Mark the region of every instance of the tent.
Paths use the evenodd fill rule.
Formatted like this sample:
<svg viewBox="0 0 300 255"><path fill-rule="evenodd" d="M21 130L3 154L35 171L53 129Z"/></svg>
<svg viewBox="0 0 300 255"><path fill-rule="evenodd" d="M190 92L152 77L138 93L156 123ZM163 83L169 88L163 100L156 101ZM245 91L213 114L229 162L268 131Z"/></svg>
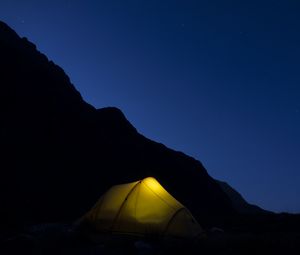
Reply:
<svg viewBox="0 0 300 255"><path fill-rule="evenodd" d="M85 222L97 233L109 233L133 235L143 237L147 236L184 238L188 239L198 237L203 233L202 229L187 208L186 208L172 196L159 184L157 180L152 177L149 177L142 180L126 184L116 185L110 188L99 200L95 205L83 218L81 222Z"/></svg>

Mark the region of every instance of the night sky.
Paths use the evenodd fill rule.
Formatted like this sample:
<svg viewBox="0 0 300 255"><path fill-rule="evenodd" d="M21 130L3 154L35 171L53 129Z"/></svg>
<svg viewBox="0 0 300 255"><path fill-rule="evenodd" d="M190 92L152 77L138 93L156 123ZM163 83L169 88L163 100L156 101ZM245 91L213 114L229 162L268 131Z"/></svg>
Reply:
<svg viewBox="0 0 300 255"><path fill-rule="evenodd" d="M85 100L96 107L117 106L123 111L128 119L141 133L174 149L182 151L200 160L212 177L226 181L235 188L250 202L274 211L300 212L300 4L299 0L253 0L249 1L211 0L180 1L172 0L118 0L80 0L46 0L0 0L0 19L7 23L21 35L34 42L39 50L64 69Z"/></svg>

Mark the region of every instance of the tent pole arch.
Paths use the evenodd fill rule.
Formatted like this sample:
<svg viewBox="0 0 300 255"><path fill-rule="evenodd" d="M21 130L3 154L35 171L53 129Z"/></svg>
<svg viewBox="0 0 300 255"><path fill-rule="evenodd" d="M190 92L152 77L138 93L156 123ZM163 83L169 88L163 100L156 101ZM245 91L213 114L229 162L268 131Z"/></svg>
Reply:
<svg viewBox="0 0 300 255"><path fill-rule="evenodd" d="M177 214L181 211L185 209L186 208L182 207L181 208L174 212L174 213L170 219L169 220L163 232L163 234L164 236L167 232L170 225L174 219Z"/></svg>
<svg viewBox="0 0 300 255"><path fill-rule="evenodd" d="M117 220L118 219L121 212L128 198L131 194L142 181L143 180L141 180L137 182L128 193L124 199L124 200L121 205L117 212L116 216L114 218L113 222L111 226L111 230L112 232L114 228Z"/></svg>

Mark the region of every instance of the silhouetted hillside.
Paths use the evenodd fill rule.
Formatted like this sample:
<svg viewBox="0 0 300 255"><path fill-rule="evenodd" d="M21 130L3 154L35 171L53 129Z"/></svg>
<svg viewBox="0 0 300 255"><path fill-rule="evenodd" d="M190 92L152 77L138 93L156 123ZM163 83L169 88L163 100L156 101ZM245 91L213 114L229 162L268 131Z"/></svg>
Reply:
<svg viewBox="0 0 300 255"><path fill-rule="evenodd" d="M114 184L131 182L149 176L154 176L168 191L189 208L201 224L208 226L222 224L235 212L228 197L209 175L200 162L180 152L174 151L139 134L119 109L113 108L96 109L84 101L63 70L38 51L35 46L25 38L21 38L4 23L0 23L0 102L1 116L0 137L1 141L0 182L0 196L1 202L0 223L2 231L6 226L9 230L28 224L42 222L72 221L81 216L95 203L101 194Z"/></svg>
<svg viewBox="0 0 300 255"><path fill-rule="evenodd" d="M237 212L247 214L255 214L268 213L266 214L272 213L272 212L265 210L256 205L250 204L242 197L240 193L239 193L228 184L225 182L216 180L217 182L225 193L227 194L231 201L233 206L236 210Z"/></svg>

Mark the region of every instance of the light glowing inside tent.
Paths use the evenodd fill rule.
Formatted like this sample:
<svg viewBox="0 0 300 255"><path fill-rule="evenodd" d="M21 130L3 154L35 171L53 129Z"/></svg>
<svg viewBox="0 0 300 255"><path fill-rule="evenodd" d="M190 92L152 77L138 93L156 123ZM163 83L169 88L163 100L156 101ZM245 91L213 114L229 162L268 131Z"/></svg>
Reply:
<svg viewBox="0 0 300 255"><path fill-rule="evenodd" d="M148 177L142 180L142 182L147 186L154 192L159 192L159 193L163 192L167 192L159 183L155 178L151 177Z"/></svg>
<svg viewBox="0 0 300 255"><path fill-rule="evenodd" d="M99 232L126 233L141 235L150 235L148 234L188 237L196 236L202 233L202 229L187 209L163 188L154 177L149 177L142 180L126 184L116 185L112 187L103 195L92 209L85 215L83 220Z"/></svg>

